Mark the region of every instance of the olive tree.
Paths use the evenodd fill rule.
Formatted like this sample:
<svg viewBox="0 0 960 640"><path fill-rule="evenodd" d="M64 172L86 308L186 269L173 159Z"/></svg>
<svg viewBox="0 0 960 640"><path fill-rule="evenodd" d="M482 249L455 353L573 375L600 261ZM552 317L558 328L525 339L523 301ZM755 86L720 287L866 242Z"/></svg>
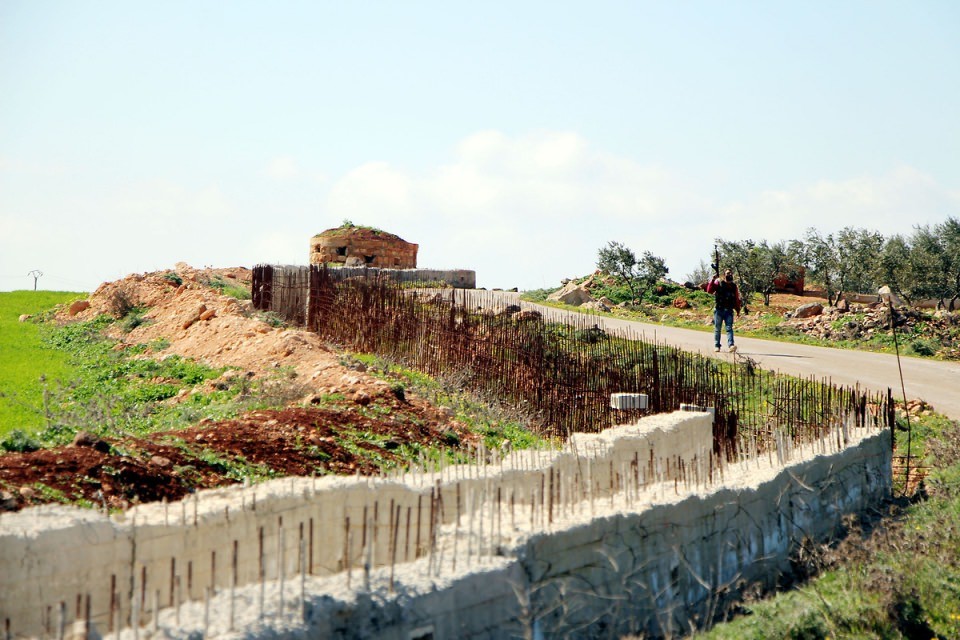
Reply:
<svg viewBox="0 0 960 640"><path fill-rule="evenodd" d="M930 227L929 225L916 227L910 241L909 266L921 295L937 300L939 305L953 309L960 295L960 220L950 217L943 223Z"/></svg>
<svg viewBox="0 0 960 640"><path fill-rule="evenodd" d="M633 251L621 243L611 240L607 245L599 250L598 255L597 268L621 280L629 289L633 298L637 300L641 299L646 292L668 273L668 269L663 258L656 256L649 251L644 251L639 260Z"/></svg>
<svg viewBox="0 0 960 640"><path fill-rule="evenodd" d="M752 240L730 241L717 238L717 251L721 254L719 267L730 268L733 272L745 304L756 293L761 293L766 307L770 305L770 297L774 290L774 281L778 276L783 275L790 279L797 278L800 268L798 246L792 243L778 242L771 244L766 240L756 242Z"/></svg>
<svg viewBox="0 0 960 640"><path fill-rule="evenodd" d="M844 292L857 292L876 291L876 276L884 240L883 236L878 232L851 227L846 227L835 234L822 235L815 227L807 230L805 242L806 246L805 256L811 277L824 286L829 304L836 304Z"/></svg>

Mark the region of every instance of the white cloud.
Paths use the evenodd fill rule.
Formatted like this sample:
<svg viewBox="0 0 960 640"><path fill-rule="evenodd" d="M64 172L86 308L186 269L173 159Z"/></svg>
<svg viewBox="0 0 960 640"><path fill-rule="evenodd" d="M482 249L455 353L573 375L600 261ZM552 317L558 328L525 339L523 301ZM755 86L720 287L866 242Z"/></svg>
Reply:
<svg viewBox="0 0 960 640"><path fill-rule="evenodd" d="M287 181L296 179L300 176L301 172L299 165L295 158L288 156L279 156L271 159L264 170L264 174L271 179L279 181Z"/></svg>
<svg viewBox="0 0 960 640"><path fill-rule="evenodd" d="M665 258L674 279L681 280L711 251L714 237L780 240L799 237L812 225L828 232L849 225L876 229L886 234L909 232L913 224L937 221L960 208L960 195L913 168L901 167L880 176L865 176L837 181L825 180L787 190L763 190L735 202L714 202L703 188L678 173L598 150L574 132L542 132L513 138L495 130L470 135L457 146L453 161L419 173L406 172L381 162L364 164L334 183L324 208L330 217L379 226L420 244L419 264L436 268L474 268L481 286L554 287L562 277L580 275L593 269L597 250L610 240L623 242L638 252L649 250Z"/></svg>
<svg viewBox="0 0 960 640"><path fill-rule="evenodd" d="M664 255L664 245L670 243L678 220L692 216L706 205L681 179L661 169L596 150L581 136L568 132L543 132L511 138L497 131L484 131L468 137L457 146L454 160L419 174L406 173L385 163L372 163L358 167L333 185L325 208L330 218L383 227L420 244L419 263L432 268L476 268L481 286L552 287L560 278L592 270L597 250L611 239L627 242L639 250L649 249Z"/></svg>
<svg viewBox="0 0 960 640"><path fill-rule="evenodd" d="M729 204L722 208L725 220L735 220L738 233L729 236L779 239L801 237L807 228L816 227L827 234L850 225L879 231L887 236L897 233L909 234L914 225L938 222L960 211L960 192L940 185L931 177L911 167L901 166L879 176L863 176L837 181L822 180L810 185L802 185L790 190L766 190L743 201Z"/></svg>
<svg viewBox="0 0 960 640"><path fill-rule="evenodd" d="M250 265L260 262L306 263L310 235L345 220L382 227L420 245L419 263L426 267L476 269L480 286L532 288L557 285L561 278L592 272L598 248L615 239L640 252L648 250L665 258L674 279L680 280L710 253L715 236L777 240L799 237L812 225L828 233L849 225L873 228L885 234L910 232L913 225L937 222L960 211L960 194L912 167L898 167L884 174L812 182L785 189L759 189L732 201L715 201L707 188L676 171L600 150L574 132L540 132L519 136L484 130L461 140L448 160L414 173L383 162L366 162L317 190L315 176L293 160L275 163L276 176L297 174L296 183L242 182L187 185L186 180L144 180L117 185L72 169L61 179L45 171L26 173L9 157L0 166L0 276L9 276L12 282L0 281L0 289L22 286L23 274L33 268L77 282L90 291L101 282L133 272L167 268L181 260L197 265Z"/></svg>
<svg viewBox="0 0 960 640"><path fill-rule="evenodd" d="M2 272L38 267L51 277L46 282L48 287L94 290L101 282L135 272L167 268L182 260L198 265L213 264L237 239L235 228L236 209L218 185L191 188L169 181L155 180L127 184L110 192L91 185L60 190L4 189L0 197L0 249ZM11 284L0 282L1 288L11 288Z"/></svg>

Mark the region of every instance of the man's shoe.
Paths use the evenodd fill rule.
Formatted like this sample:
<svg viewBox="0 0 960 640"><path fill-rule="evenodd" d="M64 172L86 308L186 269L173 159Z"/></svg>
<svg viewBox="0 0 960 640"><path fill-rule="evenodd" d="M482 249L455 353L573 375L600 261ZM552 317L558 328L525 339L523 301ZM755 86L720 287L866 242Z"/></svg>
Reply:
<svg viewBox="0 0 960 640"><path fill-rule="evenodd" d="M729 349L730 353L736 353L737 349L737 347L734 343L734 345L730 345Z"/></svg>
<svg viewBox="0 0 960 640"><path fill-rule="evenodd" d="M715 347L715 352L718 352L718 354L721 350L721 348L719 347Z"/></svg>

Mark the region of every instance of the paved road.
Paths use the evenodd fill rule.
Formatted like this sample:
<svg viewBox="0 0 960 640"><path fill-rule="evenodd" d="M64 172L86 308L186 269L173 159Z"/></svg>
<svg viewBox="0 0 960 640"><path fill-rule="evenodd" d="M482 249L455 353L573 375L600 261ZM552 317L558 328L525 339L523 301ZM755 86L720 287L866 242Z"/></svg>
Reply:
<svg viewBox="0 0 960 640"><path fill-rule="evenodd" d="M829 348L742 337L736 337L739 352L760 363L762 367L794 375L827 378L838 384L849 385L857 384L881 392L891 388L896 397L902 397L897 358L892 355ZM614 335L628 335L668 343L689 351L701 352L711 357L732 358L725 351L720 354L713 353L713 333L598 316L586 315L520 301L518 293L473 291L468 293L470 304L476 306L496 306L511 304L540 311L546 319L560 322L595 324ZM956 420L960 420L960 364L907 357L901 357L906 397L924 399L940 412ZM458 299L464 291L457 291Z"/></svg>

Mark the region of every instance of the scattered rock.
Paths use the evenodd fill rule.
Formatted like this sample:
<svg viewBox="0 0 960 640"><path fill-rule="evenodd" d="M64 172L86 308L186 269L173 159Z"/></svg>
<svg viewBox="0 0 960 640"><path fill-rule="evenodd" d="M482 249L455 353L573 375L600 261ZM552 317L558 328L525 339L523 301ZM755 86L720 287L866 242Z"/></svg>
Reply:
<svg viewBox="0 0 960 640"><path fill-rule="evenodd" d="M166 457L158 455L155 455L150 458L149 464L160 468L168 468L172 466L172 461Z"/></svg>
<svg viewBox="0 0 960 640"><path fill-rule="evenodd" d="M793 313L792 317L800 319L813 317L821 314L824 308L822 304L818 303L807 303L797 308Z"/></svg>
<svg viewBox="0 0 960 640"><path fill-rule="evenodd" d="M26 500L30 500L37 495L37 491L33 487L27 486L22 486L19 490L20 495Z"/></svg>
<svg viewBox="0 0 960 640"><path fill-rule="evenodd" d="M900 297L894 292L892 291L891 287L884 285L878 289L878 294L882 302L887 303L892 303L893 305L898 307L904 304Z"/></svg>
<svg viewBox="0 0 960 640"><path fill-rule="evenodd" d="M18 321L22 323L27 321L33 317L29 314L23 314L19 316Z"/></svg>
<svg viewBox="0 0 960 640"><path fill-rule="evenodd" d="M673 307L680 309L689 309L691 305L687 299L682 297L677 297L673 302Z"/></svg>
<svg viewBox="0 0 960 640"><path fill-rule="evenodd" d="M74 316L90 308L91 304L88 300L77 300L70 305L69 310L69 315Z"/></svg>
<svg viewBox="0 0 960 640"><path fill-rule="evenodd" d="M598 300L594 300L583 303L580 307L584 309L605 312L609 312L611 308Z"/></svg>
<svg viewBox="0 0 960 640"><path fill-rule="evenodd" d="M575 306L579 306L583 304L594 300L586 288L573 282L570 282L561 289L549 295L547 300Z"/></svg>
<svg viewBox="0 0 960 640"><path fill-rule="evenodd" d="M846 298L841 298L836 305L836 309L838 312L845 313L850 311L850 305Z"/></svg>
<svg viewBox="0 0 960 640"><path fill-rule="evenodd" d="M72 444L79 447L95 447L101 440L93 434L85 430L81 430L76 433L73 439Z"/></svg>
<svg viewBox="0 0 960 640"><path fill-rule="evenodd" d="M9 511L16 510L17 506L17 498L10 492L3 489L0 493L0 510Z"/></svg>
<svg viewBox="0 0 960 640"><path fill-rule="evenodd" d="M208 309L201 313L198 319L201 321L208 321L217 315L215 309Z"/></svg>

